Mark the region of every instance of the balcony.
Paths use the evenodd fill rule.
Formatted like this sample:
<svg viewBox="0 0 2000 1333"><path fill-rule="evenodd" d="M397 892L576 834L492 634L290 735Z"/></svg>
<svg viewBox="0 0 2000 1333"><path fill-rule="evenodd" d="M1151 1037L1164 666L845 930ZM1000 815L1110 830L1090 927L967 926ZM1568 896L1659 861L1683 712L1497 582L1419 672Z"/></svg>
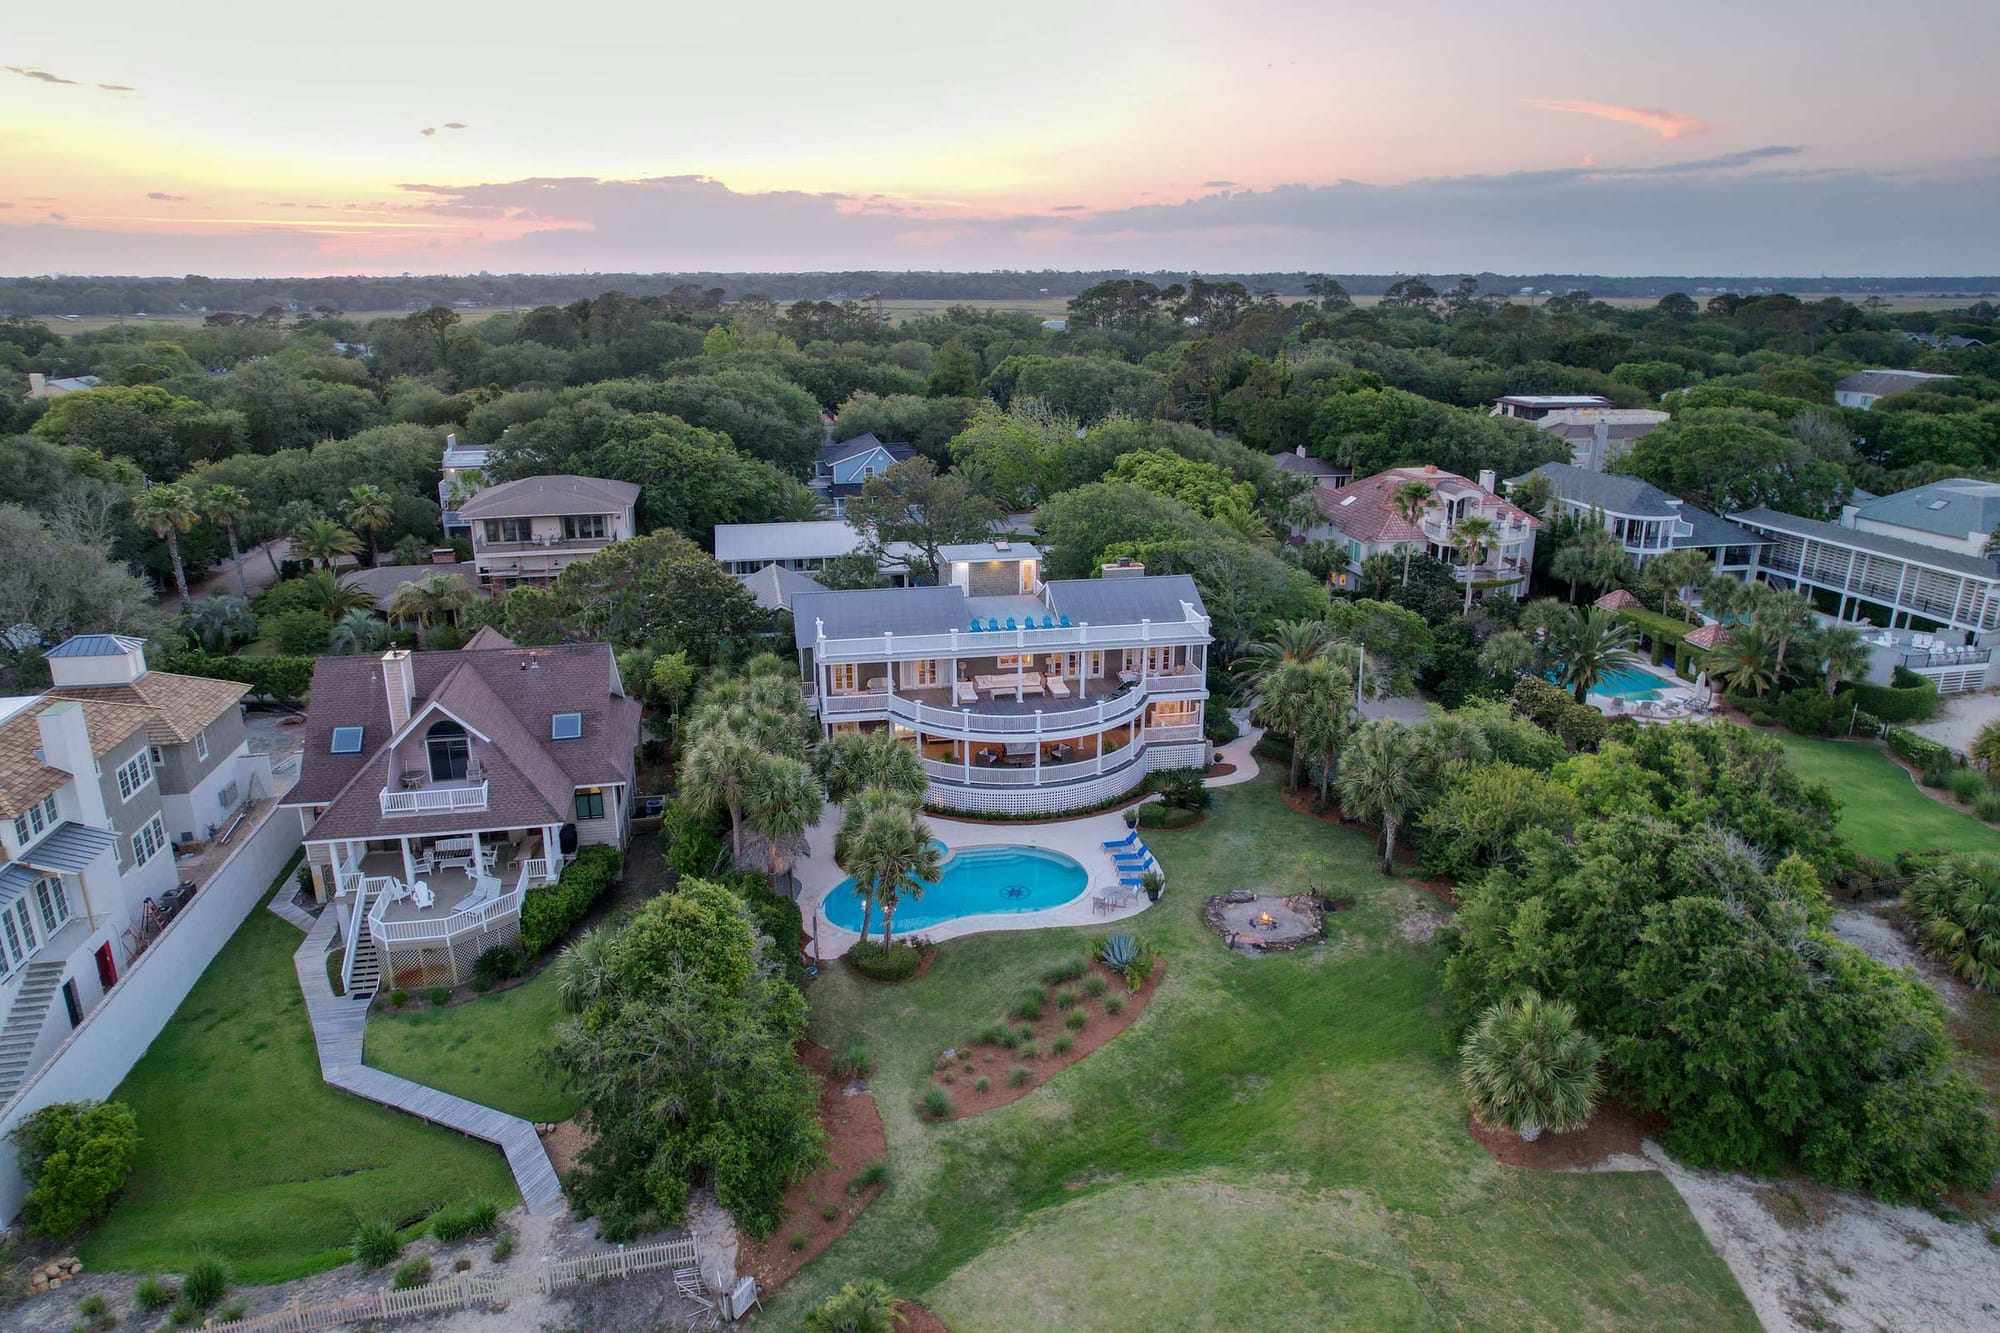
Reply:
<svg viewBox="0 0 2000 1333"><path fill-rule="evenodd" d="M480 556L541 553L560 551L597 551L609 545L615 539L610 537L594 538L570 538L552 534L532 538L525 541L493 541L475 540L475 554Z"/></svg>
<svg viewBox="0 0 2000 1333"><path fill-rule="evenodd" d="M488 785L485 779L473 782L440 783L403 789L384 789L379 793L381 813L385 816L407 816L482 811L488 807Z"/></svg>
<svg viewBox="0 0 2000 1333"><path fill-rule="evenodd" d="M818 700L820 717L831 720L887 719L927 734L966 737L1087 734L1130 722L1153 700L1198 698L1206 696L1206 677L1200 670L1185 668L1177 674L1152 676L1122 690L1108 680L1092 687L1115 691L1094 699L1055 700L1045 694L1017 700L1008 692L971 703L951 706L948 693L942 689L891 694L884 690L828 695ZM1026 681L1041 679L1030 674Z"/></svg>
<svg viewBox="0 0 2000 1333"><path fill-rule="evenodd" d="M1496 518L1491 515L1476 511L1464 517L1478 516L1489 518L1494 525L1490 540L1492 545L1503 547L1517 544L1532 536L1533 528L1522 520ZM1420 515L1419 526L1428 541L1440 546L1451 546L1454 523L1446 514L1433 510Z"/></svg>
<svg viewBox="0 0 2000 1333"><path fill-rule="evenodd" d="M1182 619L1118 624L1079 624L1041 628L1025 626L992 630L954 629L942 634L886 634L855 638L828 637L823 624L816 626L815 661L831 663L987 656L996 653L1042 653L1089 648L1141 647L1147 644L1206 644L1210 637L1210 620L1184 601Z"/></svg>

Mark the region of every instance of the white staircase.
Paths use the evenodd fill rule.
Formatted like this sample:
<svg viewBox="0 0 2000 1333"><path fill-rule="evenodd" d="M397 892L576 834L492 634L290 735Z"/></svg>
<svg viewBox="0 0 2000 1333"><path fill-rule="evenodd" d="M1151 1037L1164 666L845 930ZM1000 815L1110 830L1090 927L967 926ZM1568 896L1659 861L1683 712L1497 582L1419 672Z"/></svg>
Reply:
<svg viewBox="0 0 2000 1333"><path fill-rule="evenodd" d="M59 986L65 964L65 959L57 958L33 963L27 968L4 1027L0 1029L0 1105L14 1095L32 1072L29 1067L52 1001Z"/></svg>

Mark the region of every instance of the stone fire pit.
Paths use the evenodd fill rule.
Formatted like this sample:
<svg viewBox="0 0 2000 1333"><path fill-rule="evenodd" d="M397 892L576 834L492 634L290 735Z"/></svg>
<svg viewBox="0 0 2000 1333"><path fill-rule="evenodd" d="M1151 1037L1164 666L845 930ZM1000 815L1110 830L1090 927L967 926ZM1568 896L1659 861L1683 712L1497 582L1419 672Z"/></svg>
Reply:
<svg viewBox="0 0 2000 1333"><path fill-rule="evenodd" d="M1323 931L1323 912L1312 894L1303 894L1291 897L1270 897L1237 891L1208 899L1204 917L1230 947L1243 952L1264 952L1292 949L1320 938Z"/></svg>

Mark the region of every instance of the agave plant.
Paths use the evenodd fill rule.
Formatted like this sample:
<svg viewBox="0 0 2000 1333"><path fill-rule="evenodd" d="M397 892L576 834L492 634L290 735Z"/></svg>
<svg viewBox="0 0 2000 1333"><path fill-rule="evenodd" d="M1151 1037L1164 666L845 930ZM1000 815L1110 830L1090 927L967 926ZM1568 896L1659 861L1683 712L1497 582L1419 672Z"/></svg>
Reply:
<svg viewBox="0 0 2000 1333"><path fill-rule="evenodd" d="M1536 1141L1545 1129L1563 1132L1581 1128L1587 1122L1601 1088L1599 1065L1602 1054L1597 1042L1577 1027L1575 1009L1565 1001L1547 1001L1532 991L1524 991L1487 1008L1461 1049L1461 1083L1476 1113L1485 1124L1517 1133L1526 1142Z"/></svg>
<svg viewBox="0 0 2000 1333"><path fill-rule="evenodd" d="M1137 938L1133 933L1121 933L1108 937L1099 947L1098 958L1114 971L1123 974L1140 954Z"/></svg>

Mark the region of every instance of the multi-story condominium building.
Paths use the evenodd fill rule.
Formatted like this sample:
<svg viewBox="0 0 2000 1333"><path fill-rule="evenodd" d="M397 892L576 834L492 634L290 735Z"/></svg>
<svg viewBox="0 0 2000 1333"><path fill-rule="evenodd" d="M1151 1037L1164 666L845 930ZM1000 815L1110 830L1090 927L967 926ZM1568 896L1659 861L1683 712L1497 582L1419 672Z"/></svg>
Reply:
<svg viewBox="0 0 2000 1333"><path fill-rule="evenodd" d="M145 671L142 644L101 634L73 639L49 652L58 687L43 695L0 699L0 1025L0 1104L46 1064L72 1029L95 1007L180 899L173 842L191 828L203 839L235 811L249 781L240 711L241 685Z"/></svg>
<svg viewBox="0 0 2000 1333"><path fill-rule="evenodd" d="M947 578L936 587L801 593L793 600L795 639L808 698L826 732L888 728L921 750L932 806L963 811L1052 813L1095 805L1133 789L1152 771L1205 765L1208 748L1201 732L1211 628L1193 581L1184 575L1150 576L1136 563L1106 566L1100 579L1042 581L1039 551L1024 543L998 541L942 548Z"/></svg>
<svg viewBox="0 0 2000 1333"><path fill-rule="evenodd" d="M1523 596L1532 567L1534 542L1541 521L1495 493L1495 473L1483 470L1477 482L1429 465L1389 469L1334 490L1319 487L1313 492L1324 521L1304 534L1308 540L1329 540L1346 547L1349 568L1335 579L1344 586L1358 575L1362 562L1376 553L1400 556L1411 549L1451 563L1459 581L1471 580L1479 595ZM1479 564L1468 567L1452 542L1458 523L1476 514L1492 523L1491 540ZM1413 523L1397 510L1393 497L1400 487L1415 480L1432 491L1429 505Z"/></svg>
<svg viewBox="0 0 2000 1333"><path fill-rule="evenodd" d="M471 529L475 568L480 581L495 590L551 581L569 564L588 558L611 543L635 535L634 510L641 489L634 483L560 474L531 477L487 486L461 504L457 514Z"/></svg>
<svg viewBox="0 0 2000 1333"><path fill-rule="evenodd" d="M1842 620L1865 620L1890 631L1909 631L1894 641L1907 668L1936 679L1946 692L1982 688L1987 682L1994 640L2000 632L2000 565L1985 549L1991 533L2000 523L2000 484L1956 477L1844 507L1839 523L1825 522L1760 508L1729 515L1733 521L1767 539L1754 574L1778 585L1797 588L1812 595L1822 610Z"/></svg>
<svg viewBox="0 0 2000 1333"><path fill-rule="evenodd" d="M826 443L819 451L809 486L821 495L828 511L836 518L844 516L847 500L858 493L867 480L914 456L915 450L906 443L884 443L870 432L838 443Z"/></svg>
<svg viewBox="0 0 2000 1333"><path fill-rule="evenodd" d="M1924 387L1934 382L1953 380L1955 375L1891 369L1868 369L1848 375L1835 382L1835 398L1837 405L1868 411L1876 401Z"/></svg>
<svg viewBox="0 0 2000 1333"><path fill-rule="evenodd" d="M470 523L461 516L459 506L485 486L491 449L483 445L461 445L455 433L447 435L446 446L441 462L441 476L438 493L443 531L447 537L468 531Z"/></svg>
<svg viewBox="0 0 2000 1333"><path fill-rule="evenodd" d="M1709 554L1717 570L1742 576L1755 566L1757 549L1768 541L1635 477L1604 474L1572 465L1548 463L1506 482L1510 489L1537 475L1551 481L1555 512L1598 522L1615 537L1639 565L1671 550L1697 549Z"/></svg>
<svg viewBox="0 0 2000 1333"><path fill-rule="evenodd" d="M625 693L611 649L605 643L522 648L485 628L461 650L321 658L315 665L299 780L282 804L299 812L316 893L342 913L344 982L350 993L372 993L385 969L405 989L461 981L480 952L516 942L525 892L556 877L581 844L626 844L631 826L641 705Z"/></svg>

